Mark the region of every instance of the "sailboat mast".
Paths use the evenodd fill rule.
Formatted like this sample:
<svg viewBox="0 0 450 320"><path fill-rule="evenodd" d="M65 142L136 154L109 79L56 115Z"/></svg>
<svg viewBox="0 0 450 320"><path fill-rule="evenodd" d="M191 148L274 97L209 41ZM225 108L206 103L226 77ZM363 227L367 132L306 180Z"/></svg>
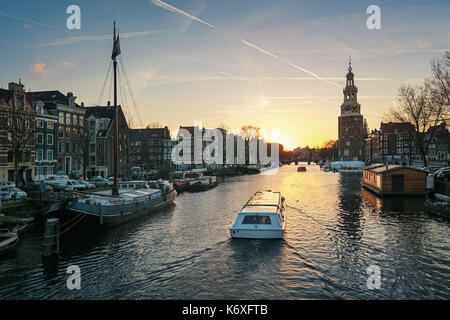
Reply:
<svg viewBox="0 0 450 320"><path fill-rule="evenodd" d="M119 132L118 117L117 94L117 61L116 56L113 56L114 80L114 183L112 191L112 196L118 196L118 187L117 183L118 175L118 142ZM113 48L115 45L116 39L116 35L115 20L114 22Z"/></svg>

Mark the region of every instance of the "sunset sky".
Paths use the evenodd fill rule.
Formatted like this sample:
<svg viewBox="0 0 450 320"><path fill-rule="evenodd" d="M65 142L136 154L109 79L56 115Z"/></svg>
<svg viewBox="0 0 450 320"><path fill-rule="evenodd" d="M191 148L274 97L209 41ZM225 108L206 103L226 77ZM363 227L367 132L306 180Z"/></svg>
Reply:
<svg viewBox="0 0 450 320"><path fill-rule="evenodd" d="M224 124L233 129L250 124L266 129L266 138L278 138L287 148L321 145L325 140L337 138L337 121L350 54L363 115L367 118L370 129L378 128L382 117L395 103L398 88L402 83L417 84L430 74L430 61L450 48L450 1L374 1L214 0L146 0L30 1L2 1L0 7L0 56L1 62L0 85L6 89L8 82L22 80L28 91L59 90L64 93L72 91L80 104L95 105L98 101L110 61L112 45L112 21L116 20L120 35L122 57L137 103L136 113L129 98L125 101L119 100L135 128L157 121L175 131L180 125L189 126L200 120L207 129ZM67 30L66 25L66 7L74 3L81 7L81 30ZM368 30L366 8L373 3L381 7L381 30ZM107 85L101 105L111 99Z"/></svg>

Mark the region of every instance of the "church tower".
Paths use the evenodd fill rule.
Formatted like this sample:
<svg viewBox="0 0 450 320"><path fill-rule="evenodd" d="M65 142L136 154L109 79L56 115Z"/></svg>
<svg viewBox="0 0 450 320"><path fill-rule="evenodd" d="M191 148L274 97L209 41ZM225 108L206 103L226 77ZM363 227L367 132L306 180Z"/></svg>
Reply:
<svg viewBox="0 0 450 320"><path fill-rule="evenodd" d="M338 157L340 161L353 161L355 160L364 161L364 121L361 112L361 106L358 102L357 97L358 89L355 85L354 80L354 75L352 71L351 61L350 59L346 81L346 86L343 91L344 100L340 108L341 110L338 120Z"/></svg>

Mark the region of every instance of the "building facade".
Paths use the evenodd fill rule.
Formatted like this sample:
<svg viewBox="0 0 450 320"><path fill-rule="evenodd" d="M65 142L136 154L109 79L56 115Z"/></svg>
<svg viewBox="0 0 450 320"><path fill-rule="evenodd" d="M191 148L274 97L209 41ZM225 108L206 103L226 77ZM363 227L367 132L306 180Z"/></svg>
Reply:
<svg viewBox="0 0 450 320"><path fill-rule="evenodd" d="M88 162L86 175L89 179L94 176L111 177L114 173L114 145L115 123L115 107L108 104L107 106L101 106L85 107L86 114L88 149ZM128 125L122 110L121 106L118 106L119 145L118 146L118 173L119 177L127 177L129 174L129 130Z"/></svg>
<svg viewBox="0 0 450 320"><path fill-rule="evenodd" d="M34 165L35 151L34 147L35 113L34 109L30 104L28 100L24 89L24 85L19 81L19 83L10 82L8 86L8 90L0 89L0 181L14 181L19 185L32 180L35 168Z"/></svg>
<svg viewBox="0 0 450 320"><path fill-rule="evenodd" d="M171 156L171 152L173 145L170 135L170 131L167 126L163 128L130 129L130 163L132 167L140 167L143 171L156 170L163 168L172 168Z"/></svg>
<svg viewBox="0 0 450 320"><path fill-rule="evenodd" d="M364 121L363 116L361 113L361 107L357 99L358 88L354 85L354 76L350 62L346 79L346 86L343 91L344 96L344 100L340 108L341 112L338 118L338 159L341 161L352 161L354 160L365 161L365 149L364 145L365 139Z"/></svg>
<svg viewBox="0 0 450 320"><path fill-rule="evenodd" d="M35 147L35 175L34 180L40 181L45 179L49 175L56 174L57 170L56 165L57 161L56 157L57 153L57 140L56 142L58 123L58 117L56 114L56 110L52 110L48 111L43 101L30 101L31 104L36 112L36 124Z"/></svg>
<svg viewBox="0 0 450 320"><path fill-rule="evenodd" d="M74 176L82 175L83 169L83 159L80 150L80 142L84 136L85 122L85 109L83 105L79 105L75 102L76 98L72 92L68 92L66 96L59 91L46 91L32 92L28 93L30 99L37 101L42 101L45 105L47 112L58 116L57 134L54 144L56 141L56 173L62 173Z"/></svg>

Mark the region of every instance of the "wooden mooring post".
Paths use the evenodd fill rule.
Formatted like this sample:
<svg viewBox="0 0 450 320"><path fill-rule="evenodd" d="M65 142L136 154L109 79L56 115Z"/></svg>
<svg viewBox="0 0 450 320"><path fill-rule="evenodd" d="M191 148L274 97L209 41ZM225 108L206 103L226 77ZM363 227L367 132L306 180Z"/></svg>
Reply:
<svg viewBox="0 0 450 320"><path fill-rule="evenodd" d="M43 244L43 249L42 254L46 257L54 255L59 253L59 244L60 226L59 219L55 218L52 218L47 220L45 228Z"/></svg>

